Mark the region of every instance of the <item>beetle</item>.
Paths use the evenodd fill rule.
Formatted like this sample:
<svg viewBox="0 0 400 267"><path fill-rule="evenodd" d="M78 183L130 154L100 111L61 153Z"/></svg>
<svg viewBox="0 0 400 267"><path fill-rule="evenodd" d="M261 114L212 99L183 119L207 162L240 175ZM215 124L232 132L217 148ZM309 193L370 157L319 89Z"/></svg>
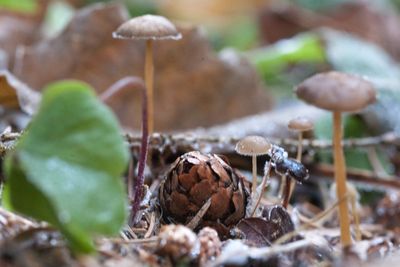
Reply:
<svg viewBox="0 0 400 267"><path fill-rule="evenodd" d="M281 147L276 145L272 145L268 154L269 154L272 167L274 167L276 172L281 175L285 175L290 177L294 179L299 183L303 182L309 178L309 173L307 168L301 163L292 158L288 158L288 153Z"/></svg>

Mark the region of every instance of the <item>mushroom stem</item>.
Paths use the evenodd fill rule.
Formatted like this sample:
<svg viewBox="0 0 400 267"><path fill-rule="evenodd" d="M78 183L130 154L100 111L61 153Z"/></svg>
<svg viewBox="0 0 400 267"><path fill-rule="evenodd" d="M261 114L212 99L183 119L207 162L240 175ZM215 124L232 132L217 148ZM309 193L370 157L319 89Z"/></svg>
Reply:
<svg viewBox="0 0 400 267"><path fill-rule="evenodd" d="M341 143L342 137L342 133L341 112L337 111L333 111L333 136L334 156L335 174L335 178L337 185L337 198L340 199L345 198L347 194L346 181L346 171L345 160ZM350 227L349 218L349 212L348 208L347 201L340 203L339 208L340 231L341 233L341 242L343 247L348 247L351 243Z"/></svg>
<svg viewBox="0 0 400 267"><path fill-rule="evenodd" d="M140 154L138 166L138 178L134 186L134 191L131 187L133 184L133 172L131 169L128 173L128 189L129 199L132 204L131 208L131 212L129 216L129 225L131 226L135 224L135 220L138 218L137 214L139 210L143 192L144 178L144 171L147 158L148 142L148 122L147 91L141 79L134 77L126 77L116 82L99 96L102 101L106 103L114 96L121 92L129 86L140 89L142 92L142 132Z"/></svg>
<svg viewBox="0 0 400 267"><path fill-rule="evenodd" d="M145 82L147 90L147 96L148 96L147 100L148 112L148 126L149 134L153 133L154 127L154 84L153 86L154 80L154 75L153 54L153 40L149 39L150 40L146 40L145 64Z"/></svg>
<svg viewBox="0 0 400 267"><path fill-rule="evenodd" d="M296 159L299 162L301 162L302 158L302 153L303 143L302 145L303 137L303 132L301 131L299 131L298 136L298 143ZM290 189L288 194L288 204L290 200L296 185L296 181L292 180L286 182L291 184L289 184Z"/></svg>
<svg viewBox="0 0 400 267"><path fill-rule="evenodd" d="M302 150L303 146L302 145L303 137L303 133L300 131L299 130L298 137L298 144L296 160L299 162L301 162L302 158Z"/></svg>
<svg viewBox="0 0 400 267"><path fill-rule="evenodd" d="M283 178L281 178L286 180L285 185L285 186L283 194L283 199L282 206L286 209L289 203L291 195L292 182L289 176L285 175L287 176L283 176Z"/></svg>
<svg viewBox="0 0 400 267"><path fill-rule="evenodd" d="M252 183L252 193L253 195L256 191L257 187L257 161L256 157L257 157L256 155L252 155L252 172L253 176Z"/></svg>

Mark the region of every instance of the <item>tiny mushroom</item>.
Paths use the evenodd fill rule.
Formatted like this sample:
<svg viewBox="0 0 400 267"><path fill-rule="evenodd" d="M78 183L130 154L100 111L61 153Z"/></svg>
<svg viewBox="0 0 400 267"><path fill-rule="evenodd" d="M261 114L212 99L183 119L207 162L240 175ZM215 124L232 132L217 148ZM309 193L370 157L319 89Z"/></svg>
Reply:
<svg viewBox="0 0 400 267"><path fill-rule="evenodd" d="M339 207L339 212L341 236L341 242L343 247L351 246L351 240L348 209L346 201L341 201L347 197L346 178L346 168L342 145L342 131L341 112L355 112L364 108L376 100L376 93L372 84L359 76L333 71L328 72L317 74L307 79L298 85L295 90L298 97L308 103L333 112L333 144L335 172L335 180L337 184L337 197L340 202Z"/></svg>
<svg viewBox="0 0 400 267"><path fill-rule="evenodd" d="M256 192L257 184L257 162L256 157L258 156L267 154L271 147L271 143L267 139L260 136L247 136L240 140L236 145L235 149L238 154L248 156L252 156L252 172L253 176L252 185L252 193Z"/></svg>
<svg viewBox="0 0 400 267"><path fill-rule="evenodd" d="M164 17L156 15L145 15L133 18L120 25L118 29L113 33L113 37L119 39L133 39L146 40L145 65L145 80L148 98L148 117L149 133L152 133L154 128L154 100L153 85L154 81L153 52L153 41L158 40L178 40L182 38L182 35L177 30L173 23Z"/></svg>
<svg viewBox="0 0 400 267"><path fill-rule="evenodd" d="M302 155L302 148L303 134L304 132L312 130L314 128L314 124L309 118L301 116L299 116L289 121L288 126L289 129L298 133L298 144L296 160L301 163ZM289 192L287 198L288 196L288 201L290 201L291 196L295 188L296 184L295 180L289 180L288 177L282 176L282 182L283 185L287 187L286 190L282 189L282 191L284 191ZM284 178L285 179L286 177L286 181L283 181Z"/></svg>
<svg viewBox="0 0 400 267"><path fill-rule="evenodd" d="M298 133L298 147L296 160L300 162L301 162L302 152L302 148L303 132L309 131L313 129L314 128L314 124L313 123L309 118L300 116L289 121L288 126L289 129Z"/></svg>

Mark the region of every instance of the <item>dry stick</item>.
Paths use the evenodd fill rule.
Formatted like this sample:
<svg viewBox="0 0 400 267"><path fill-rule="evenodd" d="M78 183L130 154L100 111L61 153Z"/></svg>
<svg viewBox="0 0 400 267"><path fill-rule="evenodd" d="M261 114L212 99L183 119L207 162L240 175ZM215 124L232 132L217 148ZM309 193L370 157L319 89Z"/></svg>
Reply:
<svg viewBox="0 0 400 267"><path fill-rule="evenodd" d="M400 177L394 176L390 176L389 179L385 179L386 177L382 177L378 176L372 172L364 170L348 169L347 172L349 180L351 180L355 182L378 186L388 188L400 190ZM317 179L323 179L332 180L332 176L334 172L333 166L326 164L316 164L311 167L311 172L316 175L321 176Z"/></svg>
<svg viewBox="0 0 400 267"><path fill-rule="evenodd" d="M344 155L343 150L341 145L342 135L342 131L341 112L335 111L333 113L333 120L334 124L333 131L334 158L335 172L335 178L337 185L337 195L339 199L340 199L347 195L346 180L346 169ZM348 247L351 243L350 224L349 217L349 213L348 206L346 202L341 202L339 205L339 215L340 225L341 239L341 243L343 247Z"/></svg>
<svg viewBox="0 0 400 267"><path fill-rule="evenodd" d="M143 191L144 177L144 173L145 165L147 158L148 136L148 127L147 98L147 94L146 89L141 79L134 77L125 77L115 83L110 87L102 94L100 95L100 99L106 103L110 98L129 86L136 88L140 88L142 91L142 132L140 154L138 170L138 178L135 185L134 193L135 193L134 197L130 195L129 198L133 200L131 211L128 224L132 227L136 222L137 214L139 210L140 206L141 199ZM127 178L129 179L133 179L133 175Z"/></svg>
<svg viewBox="0 0 400 267"><path fill-rule="evenodd" d="M260 195L259 195L257 200L252 211L251 212L249 217L253 217L255 212L256 211L259 204L262 198L266 186L265 186L268 180L270 173L271 168L271 164L269 161L264 168L264 174L262 182L260 186L261 190L260 191ZM266 167L267 166L269 167Z"/></svg>
<svg viewBox="0 0 400 267"><path fill-rule="evenodd" d="M148 122L148 130L150 134L153 133L154 127L154 75L153 52L153 40L149 39L150 40L146 40L145 64L145 82L147 90L147 94L148 116L147 120Z"/></svg>
<svg viewBox="0 0 400 267"><path fill-rule="evenodd" d="M235 153L234 149L239 139L225 136L211 136L195 135L185 132L184 133L170 134L159 134L151 136L149 141L158 140L164 140L165 143L173 144L178 147L186 147L191 150L199 150L199 148L204 147L211 150L212 153ZM390 145L400 147L400 136L392 131L378 136L359 138L351 138L342 140L342 144L343 148L370 147L385 145ZM316 149L320 150L332 148L332 140L307 139L301 141L304 149ZM11 132L13 133L1 134L0 137L0 150L9 150L4 142L12 142L18 139L22 134L18 132ZM267 137L271 142L277 145L285 147L298 147L298 140L287 138L281 138ZM141 136L135 135L125 134L126 139L130 144L132 148L140 147L141 141Z"/></svg>
<svg viewBox="0 0 400 267"><path fill-rule="evenodd" d="M356 198L353 194L350 198L352 209L356 231L356 241L361 241L362 237L361 231L360 228L360 222L359 215L356 209Z"/></svg>
<svg viewBox="0 0 400 267"><path fill-rule="evenodd" d="M369 147L367 153L368 160L370 163L373 169L376 174L382 177L387 177L388 175L385 169L380 160L377 152L375 147Z"/></svg>
<svg viewBox="0 0 400 267"><path fill-rule="evenodd" d="M144 236L144 238L149 238L152 234L155 227L155 218L156 220L155 214L153 211L151 214L150 220L150 224L147 231Z"/></svg>
<svg viewBox="0 0 400 267"><path fill-rule="evenodd" d="M198 225L200 221L204 216L208 210L211 204L211 196L207 201L197 213L186 226L187 227L191 229L195 229Z"/></svg>

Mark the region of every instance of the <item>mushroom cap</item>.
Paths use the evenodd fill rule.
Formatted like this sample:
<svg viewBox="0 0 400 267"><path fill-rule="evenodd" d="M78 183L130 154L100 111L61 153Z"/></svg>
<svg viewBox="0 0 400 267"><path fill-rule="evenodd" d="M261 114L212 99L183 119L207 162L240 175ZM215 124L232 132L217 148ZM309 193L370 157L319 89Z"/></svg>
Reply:
<svg viewBox="0 0 400 267"><path fill-rule="evenodd" d="M314 124L309 118L301 116L299 116L289 121L288 126L289 129L300 132L311 130L314 128Z"/></svg>
<svg viewBox="0 0 400 267"><path fill-rule="evenodd" d="M174 40L178 40L182 38L182 35L178 31L173 23L164 17L156 15L143 15L131 19L127 21L120 25L118 29L113 33L113 38L126 39L163 40L170 39Z"/></svg>
<svg viewBox="0 0 400 267"><path fill-rule="evenodd" d="M259 136L247 136L240 140L236 145L235 149L238 154L248 156L254 156L263 155L267 154L270 148L271 148L271 144L266 138Z"/></svg>
<svg viewBox="0 0 400 267"><path fill-rule="evenodd" d="M320 108L332 111L353 112L360 110L372 103L376 101L376 95L375 90L372 84L366 80L358 76L350 74L333 71L317 74L305 80L296 87L295 90L297 96L306 102Z"/></svg>

